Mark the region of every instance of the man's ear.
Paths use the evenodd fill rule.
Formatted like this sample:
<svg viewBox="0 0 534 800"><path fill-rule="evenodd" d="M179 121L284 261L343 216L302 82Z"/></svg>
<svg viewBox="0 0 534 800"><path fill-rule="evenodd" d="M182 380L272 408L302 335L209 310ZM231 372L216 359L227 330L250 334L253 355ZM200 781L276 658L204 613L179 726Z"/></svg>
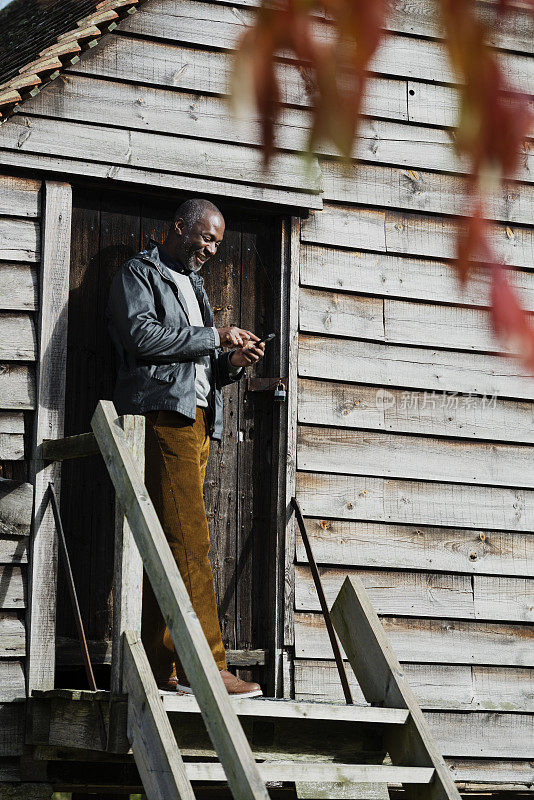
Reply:
<svg viewBox="0 0 534 800"><path fill-rule="evenodd" d="M175 232L178 236L182 236L184 231L185 223L183 219L182 218L178 218L174 223L174 228Z"/></svg>

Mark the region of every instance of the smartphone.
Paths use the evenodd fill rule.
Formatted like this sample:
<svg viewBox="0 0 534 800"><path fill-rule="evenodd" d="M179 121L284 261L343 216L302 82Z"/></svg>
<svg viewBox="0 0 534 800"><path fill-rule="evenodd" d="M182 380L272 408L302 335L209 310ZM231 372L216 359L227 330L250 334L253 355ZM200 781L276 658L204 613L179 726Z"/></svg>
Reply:
<svg viewBox="0 0 534 800"><path fill-rule="evenodd" d="M258 340L260 341L252 341L251 339L251 343L254 347L255 346L262 343L266 343L270 341L275 338L276 334L275 333L271 333L264 337L265 338Z"/></svg>

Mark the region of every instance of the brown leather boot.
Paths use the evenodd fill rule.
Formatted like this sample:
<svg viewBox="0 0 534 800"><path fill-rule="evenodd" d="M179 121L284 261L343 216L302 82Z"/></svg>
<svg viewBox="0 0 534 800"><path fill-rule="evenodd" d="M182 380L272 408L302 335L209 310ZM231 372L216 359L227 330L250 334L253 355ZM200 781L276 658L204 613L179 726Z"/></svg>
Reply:
<svg viewBox="0 0 534 800"><path fill-rule="evenodd" d="M258 683L248 682L242 680L227 670L224 669L219 672L229 695L237 697L243 697L247 698L261 696L263 694L260 686Z"/></svg>
<svg viewBox="0 0 534 800"><path fill-rule="evenodd" d="M241 697L248 698L260 696L263 694L259 684L250 682L245 682L231 673L227 670L220 670L221 677L229 695L233 697ZM181 694L192 694L192 689L184 680L180 680L176 676L172 676L166 681L162 681L158 682L158 688L163 691Z"/></svg>

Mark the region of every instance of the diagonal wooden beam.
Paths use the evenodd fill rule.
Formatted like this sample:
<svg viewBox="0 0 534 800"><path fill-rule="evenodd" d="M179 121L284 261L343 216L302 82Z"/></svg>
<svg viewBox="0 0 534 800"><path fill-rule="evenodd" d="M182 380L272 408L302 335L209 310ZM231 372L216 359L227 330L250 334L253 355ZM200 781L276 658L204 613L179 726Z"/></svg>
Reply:
<svg viewBox="0 0 534 800"><path fill-rule="evenodd" d="M246 737L234 711L208 644L164 534L157 515L119 423L116 411L112 401L100 401L95 411L91 424L123 510L142 558L146 571L192 688L198 701L205 724L224 769L230 787L235 798L241 800L268 800L268 795Z"/></svg>
<svg viewBox="0 0 534 800"><path fill-rule="evenodd" d="M195 800L195 796L168 717L165 711L143 646L138 633L126 631L123 636L123 685L128 694L128 710L127 733L148 800Z"/></svg>
<svg viewBox="0 0 534 800"><path fill-rule="evenodd" d="M402 729L397 729L386 734L386 745L394 764L427 767L434 767L435 771L431 784L425 787L405 786L406 796L412 800L460 800L460 796L450 772L433 738L417 701L405 677L362 582L356 577L347 577L344 582L331 611L332 621L366 700L370 703L385 707L404 708L409 710L410 716Z"/></svg>

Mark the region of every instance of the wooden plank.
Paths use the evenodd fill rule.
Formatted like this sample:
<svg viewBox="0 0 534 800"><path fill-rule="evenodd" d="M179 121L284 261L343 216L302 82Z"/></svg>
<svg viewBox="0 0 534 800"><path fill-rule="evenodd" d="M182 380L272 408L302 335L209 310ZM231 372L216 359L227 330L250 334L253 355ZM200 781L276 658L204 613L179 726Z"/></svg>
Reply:
<svg viewBox="0 0 534 800"><path fill-rule="evenodd" d="M0 215L23 217L39 217L41 210L41 181L37 180L14 176L0 175Z"/></svg>
<svg viewBox="0 0 534 800"><path fill-rule="evenodd" d="M355 248L434 258L454 258L458 226L453 220L435 216L397 212L393 210L375 210L354 208L346 205L329 206L325 205L324 209L320 214L312 211L302 226L302 239L307 242L326 245L341 245ZM533 232L531 228L505 226L494 224L491 234L492 244L503 263L531 269L533 253Z"/></svg>
<svg viewBox="0 0 534 800"><path fill-rule="evenodd" d="M490 282L488 273L474 273L464 290L460 287L456 272L449 263L432 259L412 258L405 256L340 249L312 244L303 244L301 248L301 284L335 290L359 292L368 294L443 303L472 305L486 307L490 305ZM506 275L520 297L524 308L534 311L534 273L509 268Z"/></svg>
<svg viewBox="0 0 534 800"><path fill-rule="evenodd" d="M467 395L398 390L392 387L386 390L371 386L300 378L298 386L298 418L301 423L330 425L345 428L357 427L401 433L410 433L456 437L471 440L484 439L509 442L513 441L534 444L534 431L531 423L533 403L503 400L494 396L490 400Z"/></svg>
<svg viewBox="0 0 534 800"><path fill-rule="evenodd" d="M0 459L7 461L24 461L24 438L23 434L6 433L0 432Z"/></svg>
<svg viewBox="0 0 534 800"><path fill-rule="evenodd" d="M261 649L253 650L226 650L226 660L229 665L242 669L259 666L264 666L266 662L266 651ZM57 663L63 665L82 665L81 653L78 641L69 637L57 636L56 641L56 655ZM92 664L111 664L112 642L104 640L89 640L88 645Z"/></svg>
<svg viewBox="0 0 534 800"><path fill-rule="evenodd" d="M0 536L20 536L25 537L29 536L32 517L33 491L32 484L0 478Z"/></svg>
<svg viewBox="0 0 534 800"><path fill-rule="evenodd" d="M198 194L227 195L231 197L270 203L299 208L322 208L322 200L320 195L261 185L232 182L177 173L169 173L94 162L81 159L71 159L39 153L21 152L17 149L12 151L3 149L1 153L2 161L6 164L72 175L78 175L123 183L125 182L155 188L188 191Z"/></svg>
<svg viewBox="0 0 534 800"><path fill-rule="evenodd" d="M492 623L430 619L416 619L384 617L382 623L400 661L414 663L465 664L476 664L502 666L534 666L534 651L532 644L534 637L531 627L504 623ZM331 658L331 649L322 617L317 614L296 613L295 618L295 653L298 658Z"/></svg>
<svg viewBox="0 0 534 800"><path fill-rule="evenodd" d="M0 702L7 703L26 700L25 683L24 666L22 661L0 660Z"/></svg>
<svg viewBox="0 0 534 800"><path fill-rule="evenodd" d="M478 575L473 578L473 589L475 609L475 615L477 619L488 619L486 608L491 604L493 611L494 619L499 619L524 622L534 621L534 581L527 578L506 578L502 576L494 576Z"/></svg>
<svg viewBox="0 0 534 800"><path fill-rule="evenodd" d="M407 708L411 714L402 734L387 737L389 753L393 762L405 763L406 759L418 766L432 766L435 771L426 797L454 799L460 797L453 780L412 691L405 679L398 661L363 586L355 576L346 579L331 610L332 621L367 701L378 703L386 707ZM423 797L420 793L407 790L408 797Z"/></svg>
<svg viewBox="0 0 534 800"><path fill-rule="evenodd" d="M391 386L430 390L436 401L442 392L482 395L476 402L482 405L491 403L493 395L530 400L534 399L534 384L516 361L508 358L483 354L429 349L354 340L330 338L301 334L299 338L299 375L304 376L359 383L365 382L383 387Z"/></svg>
<svg viewBox="0 0 534 800"><path fill-rule="evenodd" d="M456 251L457 225L453 220L409 214L399 214L389 210L384 216L386 245L387 251L442 258L454 258ZM501 226L495 224L490 233L490 239L497 255L504 263L522 267L530 267L532 263L534 235L532 228L513 226Z"/></svg>
<svg viewBox="0 0 534 800"><path fill-rule="evenodd" d="M373 523L358 521L345 521L315 517L306 519L306 525L315 557L318 563L381 568L416 569L452 572L531 576L534 556L534 538L530 533L478 530ZM297 559L302 562L306 561L304 546L297 542Z"/></svg>
<svg viewBox="0 0 534 800"><path fill-rule="evenodd" d="M143 563L121 505L116 500L115 515L115 541L113 587L113 625L112 640L113 644L111 670L111 690L116 693L122 692L123 672L123 635L128 630L132 636L140 637L143 581ZM145 418L141 416L126 415L121 420L125 437L141 475L144 475ZM137 671L143 666L144 651L140 652L142 646L139 641ZM135 652L130 652L131 660L135 658ZM133 640L130 645L135 649Z"/></svg>
<svg viewBox="0 0 534 800"><path fill-rule="evenodd" d="M0 413L0 434L24 434L24 415L21 413L5 411Z"/></svg>
<svg viewBox="0 0 534 800"><path fill-rule="evenodd" d="M374 72L419 79L422 75L427 82L456 83L462 82L452 70L446 48L442 42L430 41L424 38L390 34L385 36L370 65L370 70ZM512 85L528 94L534 93L534 68L531 58L516 54L498 53L497 57L503 71Z"/></svg>
<svg viewBox="0 0 534 800"><path fill-rule="evenodd" d="M495 4L482 2L477 5L477 11L480 17L488 27L489 42L496 47L533 54L534 50L533 39L533 24L526 8L514 8L511 3L504 18L496 13ZM435 8L430 0L412 0L407 4L401 0L396 0L392 5L392 11L387 22L387 28L405 33L436 38L443 38L444 34L439 17L435 12Z"/></svg>
<svg viewBox="0 0 534 800"><path fill-rule="evenodd" d="M474 576L442 573L381 571L333 567L321 569L321 576L328 603L333 602L346 576L357 575L363 584L377 612L383 614L425 617L445 617L463 619L498 620L517 622L528 622L533 620L534 592L534 579L497 576ZM296 607L299 611L320 610L311 575L308 566L303 565L296 567Z"/></svg>
<svg viewBox="0 0 534 800"><path fill-rule="evenodd" d="M518 712L534 712L534 693L532 687L533 669L478 666L466 666L404 663L402 667L406 677L421 707L426 710L464 710ZM343 702L343 693L334 661L303 660L298 658L295 662L296 700L322 702ZM365 700L348 662L346 666L351 688L356 702L364 704Z"/></svg>
<svg viewBox="0 0 534 800"><path fill-rule="evenodd" d="M103 48L96 48L66 73L102 76L129 81L134 75L136 81L153 85L220 95L229 95L232 66L231 54L213 50L204 50L152 41L148 39L122 36L110 37ZM407 119L406 81L384 78L373 78L368 82L364 107L365 113L392 119ZM310 98L300 72L295 65L280 63L277 68L281 83L281 96L282 102L302 107L310 106Z"/></svg>
<svg viewBox="0 0 534 800"><path fill-rule="evenodd" d="M530 53L534 52L534 46L532 40L533 24L526 4L509 4L505 19L495 13L495 4L490 1L478 4L477 11L481 18L489 27L489 42L501 49L509 49L513 51ZM433 38L444 38L444 33L431 0L410 0L409 4L399 0L392 3L385 25L386 30ZM231 10L235 17L235 22L249 22L251 12L259 6L259 0L233 0ZM169 0L160 0L156 3L152 3L148 10L157 19L164 15L178 14ZM205 13L216 21L229 23L229 15L216 14L212 6L221 5L223 9L227 5L226 0L212 0L212 5ZM150 24L141 29L146 33L151 32ZM161 36L161 28L153 34Z"/></svg>
<svg viewBox="0 0 534 800"><path fill-rule="evenodd" d="M59 465L44 465L39 449L44 438L60 438L63 434L66 350L72 196L70 184L46 182L42 248L43 253L40 274L40 290L38 396L34 425L32 473L35 490L31 559L32 567L29 577L29 635L28 690L51 688L54 684L57 547L54 522L48 499L48 482L53 481L59 493L60 474Z"/></svg>
<svg viewBox="0 0 534 800"><path fill-rule="evenodd" d="M346 203L355 203L365 206L394 208L432 214L469 215L465 177L412 169L365 164L352 161L349 165L337 159L322 157L319 161L322 176L323 196L325 200ZM530 183L514 183L499 190L498 194L490 193L487 197L486 213L489 219L528 225L532 219L530 211L534 200L534 189Z"/></svg>
<svg viewBox="0 0 534 800"><path fill-rule="evenodd" d="M301 703L287 700L263 699L256 701L251 699L234 697L233 707L238 716L262 718L289 719L332 720L350 722L372 723L392 725L403 725L407 718L407 712L403 710L330 704L326 703ZM163 706L168 713L191 714L200 714L199 704L194 696L166 694L162 696Z"/></svg>
<svg viewBox="0 0 534 800"><path fill-rule="evenodd" d="M507 353L511 352L494 334L488 310L414 302L341 293L306 288L301 292L300 311L300 326L303 331L347 337L355 337L378 340L396 344L405 344L494 353Z"/></svg>
<svg viewBox="0 0 534 800"><path fill-rule="evenodd" d="M106 109L114 106L124 127L157 133L192 136L204 139L229 140L237 143L257 145L261 144L261 124L253 111L237 119L231 114L226 97L204 94L201 86L194 92L180 91L128 82L119 83L92 76L63 74L62 83L52 82L46 87L46 91L26 100L20 112L97 124L108 124ZM468 167L456 154L451 131L382 119L362 118L352 156L366 163L396 164L410 170L425 169L467 173ZM275 129L277 148L299 152L306 149L311 118L304 108L283 107ZM521 162L516 177L525 182L532 182L534 156L525 144L521 151ZM317 152L334 155L338 152L331 144L322 143Z"/></svg>
<svg viewBox="0 0 534 800"><path fill-rule="evenodd" d="M99 453L99 448L93 433L84 433L73 436L70 436L59 439L44 439L42 446L42 454L44 460L55 461L60 461L92 455Z"/></svg>
<svg viewBox="0 0 534 800"><path fill-rule="evenodd" d="M6 537L2 536L0 539L0 564L26 564L28 561L28 547L29 541L28 537Z"/></svg>
<svg viewBox="0 0 534 800"><path fill-rule="evenodd" d="M144 788L150 800L166 800L171 797L193 800L195 796L190 782L168 718L160 701L160 696L143 647L137 633L126 631L123 638L124 654L124 685L128 692L128 737L131 742L134 757L142 779Z"/></svg>
<svg viewBox="0 0 534 800"><path fill-rule="evenodd" d="M292 218L289 244L290 278L288 349L288 399L286 459L287 468L286 477L285 503L287 508L296 491L297 427L298 397L298 347L300 263L300 219ZM283 642L285 646L294 646L294 626L293 621L294 591L295 520L293 512L285 528L284 579L284 624ZM292 687L285 681L283 689L284 697L292 696Z"/></svg>
<svg viewBox="0 0 534 800"><path fill-rule="evenodd" d="M305 515L411 524L442 525L478 529L484 527L514 531L531 531L534 511L534 491L526 490L402 480L297 472L297 497Z"/></svg>
<svg viewBox="0 0 534 800"><path fill-rule="evenodd" d="M299 326L302 331L321 333L338 336L345 336L374 339L384 341L384 302L382 298L357 295L335 292L328 292L302 287L299 293Z"/></svg>
<svg viewBox="0 0 534 800"><path fill-rule="evenodd" d="M254 20L255 11L231 6L222 6L217 3L185 2L177 3L173 9L169 3L160 2L156 7L152 5L141 14L132 17L121 27L121 31L140 34L146 37L154 36L161 39L163 30L166 41L187 43L227 49L235 49L239 37ZM407 76L418 78L423 74L427 80L448 83L457 83L457 78L452 72L445 48L441 42L389 33L385 35L380 46L369 67L370 71L403 77ZM501 65L510 80L525 92L532 92L533 79L531 66L527 58L516 54L500 54ZM318 39L324 41L333 40L332 27L316 17L315 34ZM205 27L198 24L199 19L205 23Z"/></svg>
<svg viewBox="0 0 534 800"><path fill-rule="evenodd" d="M489 760L457 758L447 760L452 773L458 782L464 782L471 786L475 784L479 790L491 791L491 786L497 792L506 785L519 790L531 785L534 772L532 764L527 761L502 759L496 760Z"/></svg>
<svg viewBox="0 0 534 800"><path fill-rule="evenodd" d="M356 575L363 584L374 607L380 614L406 616L475 619L474 601L470 575L438 574L416 572L372 571L368 570L330 567L321 569L321 578L328 604L333 603L346 577ZM308 565L297 565L296 570L296 587L295 602L297 611L315 611L320 609ZM486 613L486 618L497 619L491 612L494 608L490 607Z"/></svg>
<svg viewBox="0 0 534 800"><path fill-rule="evenodd" d="M170 629L173 639L179 647L184 668L202 708L204 721L224 766L230 786L244 798L266 798L266 791L261 781L247 741L234 713L197 617L194 613L184 584L166 541L160 524L121 431L116 424L113 404L108 401L100 401L92 421L92 427L143 560L144 565Z"/></svg>
<svg viewBox="0 0 534 800"><path fill-rule="evenodd" d="M428 726L442 752L448 756L492 758L532 758L534 751L534 715L476 712L447 714L442 712L427 712Z"/></svg>
<svg viewBox="0 0 534 800"><path fill-rule="evenodd" d="M34 266L30 264L5 262L0 262L0 305L3 310L35 311L38 307L38 279L37 272Z"/></svg>
<svg viewBox="0 0 534 800"><path fill-rule="evenodd" d="M0 706L0 756L20 756L23 752L23 743L25 712L25 704L21 703L5 703Z"/></svg>
<svg viewBox="0 0 534 800"><path fill-rule="evenodd" d="M167 171L240 182L254 183L317 193L320 188L320 174L317 164L307 171L303 170L300 158L287 154L279 154L274 157L269 172L263 170L263 155L259 148L175 136L171 137L137 131L129 131L37 117L20 117L16 116L10 125L0 128L0 147L15 149L21 126L32 133L18 148L21 152L44 153L53 152L55 156L100 162L104 160L111 164ZM105 156L102 151L102 141L106 142Z"/></svg>
<svg viewBox="0 0 534 800"><path fill-rule="evenodd" d="M33 361L36 357L36 340L34 326L32 316L28 314L5 312L0 313L0 358L5 361L12 360Z"/></svg>
<svg viewBox="0 0 534 800"><path fill-rule="evenodd" d="M408 119L419 124L433 124L446 127L453 127L458 124L460 105L460 97L456 88L451 86L444 86L417 81L407 80ZM529 105L532 109L532 99L529 99Z"/></svg>
<svg viewBox="0 0 534 800"><path fill-rule="evenodd" d="M495 336L489 314L485 309L458 308L453 306L416 303L386 298L384 302L384 337L387 342L417 344L466 350L506 353L511 351Z"/></svg>
<svg viewBox="0 0 534 800"><path fill-rule="evenodd" d="M297 467L302 470L347 474L371 475L409 479L417 479L502 486L521 486L534 489L534 468L530 446L441 439L389 433L378 431L367 431L306 425L299 425Z"/></svg>
<svg viewBox="0 0 534 800"><path fill-rule="evenodd" d="M321 762L317 763L310 761L296 762L286 761L275 762L258 764L259 773L264 781L277 781L296 782L304 773L311 782L323 781L334 782L414 784L428 784L432 778L433 770L428 768L418 767L402 767L398 766L338 764ZM222 765L211 762L187 762L186 769L188 779L196 781L225 781L225 776Z"/></svg>
<svg viewBox="0 0 534 800"><path fill-rule="evenodd" d="M473 698L471 666L425 665L407 663L402 665L405 674L421 707L435 709L458 709L470 707ZM319 702L343 702L344 698L337 670L333 661L327 661L296 659L294 664L295 674L295 687L296 699ZM364 705L366 701L352 670L347 661L345 667L355 702Z"/></svg>
<svg viewBox="0 0 534 800"><path fill-rule="evenodd" d="M0 218L0 260L28 262L35 262L39 260L40 254L39 242L40 226L39 222L31 219L10 218L5 216Z"/></svg>
<svg viewBox="0 0 534 800"><path fill-rule="evenodd" d="M22 609L26 607L26 579L21 567L10 565L0 567L0 584L1 588L0 597L0 607L5 610L10 609Z"/></svg>
<svg viewBox="0 0 534 800"><path fill-rule="evenodd" d="M0 611L0 657L19 658L24 657L26 652L25 631L24 622L15 611Z"/></svg>
<svg viewBox="0 0 534 800"><path fill-rule="evenodd" d="M35 375L35 370L33 366L10 363L0 364L0 409L9 409L28 410L34 408L36 400Z"/></svg>
<svg viewBox="0 0 534 800"><path fill-rule="evenodd" d="M474 666L472 670L474 699L473 704L477 709L494 711L498 710L530 712L534 712L534 701L533 678L532 670L519 669L494 668L483 666Z"/></svg>
<svg viewBox="0 0 534 800"><path fill-rule="evenodd" d="M346 735L348 727L333 720L310 720L306 723L289 719L272 718L262 723L243 716L242 724L247 733L256 758L260 760L296 762L304 758L316 762L367 763L377 763L376 759L382 760L385 754L381 745L381 736L376 725L350 723L350 740ZM93 700L84 692L57 689L53 699L35 699L38 709L34 716L34 730L38 731L33 742L52 746L102 751L97 722L98 706L102 708L106 721L109 697L106 693L99 693ZM200 716L186 714L169 716L182 757L218 760ZM117 707L122 708L122 723L119 730L123 733L112 752L126 756L130 748L126 735L126 701L116 701ZM305 743L302 737L303 724L307 730Z"/></svg>
<svg viewBox="0 0 534 800"><path fill-rule="evenodd" d="M58 665L65 666L82 666L83 662L80 645L77 639L64 636L56 636L56 661ZM91 661L94 665L111 664L112 642L105 640L87 640Z"/></svg>
<svg viewBox="0 0 534 800"><path fill-rule="evenodd" d="M295 789L297 797L301 800L327 800L330 798L336 798L336 800L389 800L390 795L388 791L387 784L369 784L334 783L326 782L322 783L302 781L295 781Z"/></svg>

